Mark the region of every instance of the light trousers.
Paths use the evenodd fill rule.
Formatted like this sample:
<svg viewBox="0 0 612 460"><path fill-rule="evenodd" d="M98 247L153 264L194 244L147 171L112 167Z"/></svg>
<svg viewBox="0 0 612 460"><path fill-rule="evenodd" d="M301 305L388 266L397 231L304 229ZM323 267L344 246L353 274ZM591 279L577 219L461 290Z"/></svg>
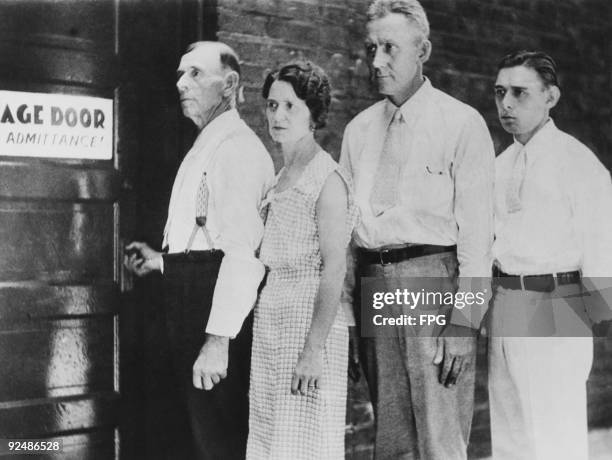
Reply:
<svg viewBox="0 0 612 460"><path fill-rule="evenodd" d="M361 338L361 358L368 383L375 414L375 450L374 455L376 460L462 460L467 458L467 447L473 414L475 372L474 365L463 370L458 383L448 388L438 382L440 367L433 364L436 348L438 331L433 327L414 328L401 326L393 337ZM373 264L360 267L360 276L376 277L387 292L393 292L397 289L406 289L417 292L423 287L422 277L431 277L439 282L438 290L443 291L451 290L456 278L457 263L455 254L450 252L426 256L388 265Z"/></svg>
<svg viewBox="0 0 612 460"><path fill-rule="evenodd" d="M586 383L592 363L593 344L588 327L575 312L581 308L580 286L561 286L551 293L504 289L498 286L495 290L490 322L489 355L489 396L490 402L493 460L588 460ZM540 333L546 337L533 337Z"/></svg>

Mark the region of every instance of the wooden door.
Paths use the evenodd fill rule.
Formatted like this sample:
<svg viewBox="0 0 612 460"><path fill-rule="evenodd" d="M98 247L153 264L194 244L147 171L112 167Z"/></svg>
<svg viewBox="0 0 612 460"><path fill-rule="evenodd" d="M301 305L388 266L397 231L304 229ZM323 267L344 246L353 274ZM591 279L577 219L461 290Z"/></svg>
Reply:
<svg viewBox="0 0 612 460"><path fill-rule="evenodd" d="M111 119L104 120L113 126L111 159L45 158L45 145L32 146L32 152L41 157L11 156L8 150L0 151L0 438L54 438L63 440L64 452L53 458L116 458L118 454L119 394L118 330L120 254L119 233L121 173L117 131L121 119L118 92L118 1L19 1L3 0L0 4L0 91L92 96L112 100Z"/></svg>

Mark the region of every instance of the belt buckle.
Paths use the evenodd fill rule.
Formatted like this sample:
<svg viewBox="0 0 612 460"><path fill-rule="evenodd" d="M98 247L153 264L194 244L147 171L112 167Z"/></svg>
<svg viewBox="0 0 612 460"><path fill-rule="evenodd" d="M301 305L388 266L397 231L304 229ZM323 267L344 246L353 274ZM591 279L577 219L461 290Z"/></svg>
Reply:
<svg viewBox="0 0 612 460"><path fill-rule="evenodd" d="M388 249L383 249L379 251L379 256L380 264L383 266L389 265L392 263L389 261L385 262L383 255L386 254L390 253L390 250Z"/></svg>

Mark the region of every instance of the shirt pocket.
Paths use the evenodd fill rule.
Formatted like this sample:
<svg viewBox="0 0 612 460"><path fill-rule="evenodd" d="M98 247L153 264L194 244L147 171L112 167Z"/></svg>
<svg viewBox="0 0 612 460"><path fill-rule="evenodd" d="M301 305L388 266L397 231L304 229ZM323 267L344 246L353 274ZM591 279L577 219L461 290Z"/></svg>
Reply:
<svg viewBox="0 0 612 460"><path fill-rule="evenodd" d="M417 211L421 211L425 214L431 214L442 217L448 217L452 212L452 204L454 200L454 188L453 179L450 172L450 167L445 167L435 163L425 164L410 172L404 176L403 181L404 185L407 189L406 194L409 198L410 207Z"/></svg>

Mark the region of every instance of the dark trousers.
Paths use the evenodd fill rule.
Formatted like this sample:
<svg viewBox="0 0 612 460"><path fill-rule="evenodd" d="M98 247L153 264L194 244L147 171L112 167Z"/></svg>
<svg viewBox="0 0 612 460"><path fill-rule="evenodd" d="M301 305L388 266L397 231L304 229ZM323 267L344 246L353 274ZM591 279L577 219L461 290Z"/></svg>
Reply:
<svg viewBox="0 0 612 460"><path fill-rule="evenodd" d="M164 255L164 269L163 284L166 327L174 363L174 370L176 378L176 388L180 393L186 417L189 421L193 443L193 459L204 460L231 459L244 459L248 432L248 394L252 332L252 315L247 319L236 339L230 340L227 377L209 391L195 389L192 383L192 367L204 342L205 330L211 308L214 289L223 255L222 251L193 251L187 254L180 253Z"/></svg>

